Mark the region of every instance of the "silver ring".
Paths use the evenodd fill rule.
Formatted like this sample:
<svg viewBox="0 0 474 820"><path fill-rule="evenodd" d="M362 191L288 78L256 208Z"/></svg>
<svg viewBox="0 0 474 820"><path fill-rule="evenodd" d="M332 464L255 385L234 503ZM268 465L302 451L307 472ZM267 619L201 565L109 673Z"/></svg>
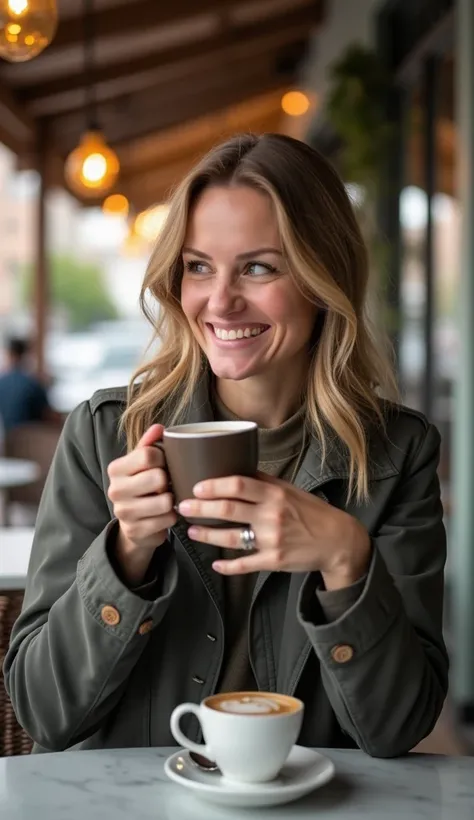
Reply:
<svg viewBox="0 0 474 820"><path fill-rule="evenodd" d="M256 539L254 531L250 528L243 528L240 533L240 548L245 551L251 551L256 549Z"/></svg>

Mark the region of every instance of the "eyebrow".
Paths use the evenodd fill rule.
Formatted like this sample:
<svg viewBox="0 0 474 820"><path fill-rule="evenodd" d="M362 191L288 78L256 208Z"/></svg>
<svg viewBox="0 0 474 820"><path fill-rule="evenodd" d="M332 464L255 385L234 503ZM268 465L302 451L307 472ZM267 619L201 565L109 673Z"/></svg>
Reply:
<svg viewBox="0 0 474 820"><path fill-rule="evenodd" d="M270 247L264 247L240 254L236 256L236 260L249 259L264 254L275 254L283 256L282 251L276 248ZM190 253L212 262L212 257L194 248L185 246L182 250L183 253Z"/></svg>

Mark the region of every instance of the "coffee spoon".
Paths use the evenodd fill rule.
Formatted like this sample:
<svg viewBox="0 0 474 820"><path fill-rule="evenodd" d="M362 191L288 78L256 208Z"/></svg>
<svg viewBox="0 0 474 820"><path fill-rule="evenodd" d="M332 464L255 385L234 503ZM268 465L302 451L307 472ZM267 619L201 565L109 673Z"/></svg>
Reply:
<svg viewBox="0 0 474 820"><path fill-rule="evenodd" d="M191 751L189 751L189 757L194 765L200 769L207 772L218 772L220 771L218 766L215 762L210 760L204 756Z"/></svg>

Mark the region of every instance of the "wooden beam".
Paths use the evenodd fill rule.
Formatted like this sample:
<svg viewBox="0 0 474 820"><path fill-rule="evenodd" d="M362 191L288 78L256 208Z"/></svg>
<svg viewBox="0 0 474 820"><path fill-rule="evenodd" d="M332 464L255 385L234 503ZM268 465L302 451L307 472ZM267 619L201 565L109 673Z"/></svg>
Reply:
<svg viewBox="0 0 474 820"><path fill-rule="evenodd" d="M158 0L135 0L126 4L97 10L94 14L94 22L96 37L100 38L126 34L131 37L153 27L164 26L180 22L187 19L204 15L212 12L219 13L226 7L233 4L231 0L175 0L175 2L165 3ZM55 38L50 48L50 53L75 45L82 40L82 16L78 15L60 22Z"/></svg>
<svg viewBox="0 0 474 820"><path fill-rule="evenodd" d="M191 44L158 51L128 62L107 65L96 72L96 88L99 101L109 96L118 96L126 90L127 82L132 84L131 90L136 90L137 79L149 85L187 76L194 76L196 72L208 68L218 68L221 62L247 58L256 53L263 53L305 39L317 19L312 5L281 14L266 23L253 23L233 28L223 35L217 34L204 41L200 40ZM35 114L50 115L54 113L58 104L63 111L84 105L84 77L82 71L71 75L61 76L45 82L32 84L18 91L18 96Z"/></svg>
<svg viewBox="0 0 474 820"><path fill-rule="evenodd" d="M137 210L143 210L168 198L173 188L189 171L193 166L195 161L190 158L184 162L175 163L166 169L161 169L154 172L126 179L119 185L120 191L124 193Z"/></svg>
<svg viewBox="0 0 474 820"><path fill-rule="evenodd" d="M216 72L203 78L197 77L192 83L188 80L171 86L158 95L152 90L102 105L100 109L100 125L111 144L117 145L150 133L180 124L281 86L283 80L274 71L273 65L262 59L251 61L241 68L241 72ZM51 119L51 133L54 140L65 154L72 150L84 129L84 116L82 112Z"/></svg>
<svg viewBox="0 0 474 820"><path fill-rule="evenodd" d="M273 112L263 117L258 117L236 123L234 119L230 124L226 126L224 116L220 123L216 122L215 128L211 133L175 150L159 150L162 143L160 135L156 135L156 152L154 156L148 156L145 162L127 162L127 146L123 147L120 152L121 171L120 178L121 184L132 183L150 174L166 171L180 163L192 164L205 154L215 145L227 139L239 131L261 133L279 131L283 114L281 108L276 108ZM226 109L225 113L229 115L232 109Z"/></svg>

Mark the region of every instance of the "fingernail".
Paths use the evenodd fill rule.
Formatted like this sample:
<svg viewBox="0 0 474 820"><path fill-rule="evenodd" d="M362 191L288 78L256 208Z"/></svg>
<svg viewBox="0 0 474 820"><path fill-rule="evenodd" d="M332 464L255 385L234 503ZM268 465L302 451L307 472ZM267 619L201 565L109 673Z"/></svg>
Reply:
<svg viewBox="0 0 474 820"><path fill-rule="evenodd" d="M195 495L199 495L205 491L205 486L202 482L197 484L193 487L193 492Z"/></svg>
<svg viewBox="0 0 474 820"><path fill-rule="evenodd" d="M191 512L192 506L192 501L188 500L183 500L185 501L180 502L178 506L179 512L183 514L185 514Z"/></svg>
<svg viewBox="0 0 474 820"><path fill-rule="evenodd" d="M221 562L215 561L217 562L213 562L212 567L215 571L220 572L222 569L223 565Z"/></svg>
<svg viewBox="0 0 474 820"><path fill-rule="evenodd" d="M192 527L188 528L188 536L192 539L198 540L199 534L199 529L196 527Z"/></svg>

